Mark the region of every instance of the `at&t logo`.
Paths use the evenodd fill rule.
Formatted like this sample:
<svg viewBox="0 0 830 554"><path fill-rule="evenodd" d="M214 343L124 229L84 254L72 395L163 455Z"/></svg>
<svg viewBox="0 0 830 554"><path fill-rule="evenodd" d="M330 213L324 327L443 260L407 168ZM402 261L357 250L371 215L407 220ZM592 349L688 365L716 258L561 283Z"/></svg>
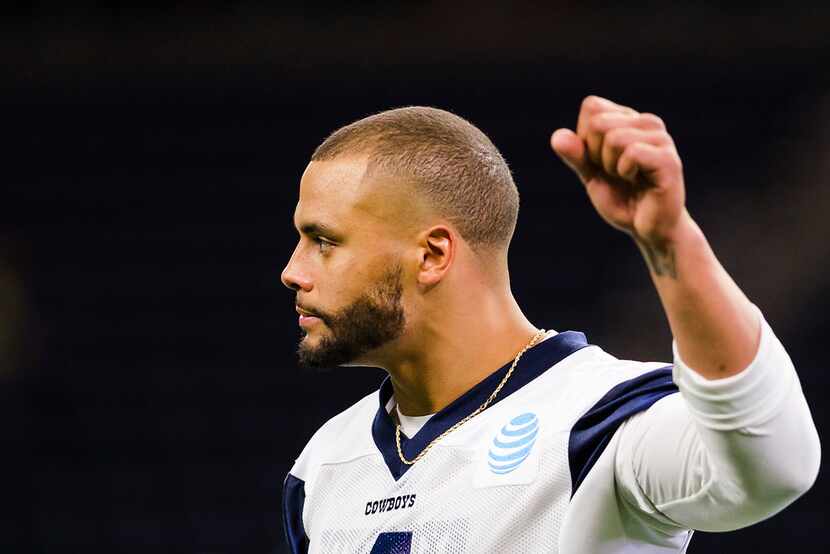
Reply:
<svg viewBox="0 0 830 554"><path fill-rule="evenodd" d="M521 465L530 454L537 438L539 428L537 416L533 413L527 412L515 417L502 427L493 440L488 453L488 465L491 472L495 474L504 474L512 472Z"/></svg>

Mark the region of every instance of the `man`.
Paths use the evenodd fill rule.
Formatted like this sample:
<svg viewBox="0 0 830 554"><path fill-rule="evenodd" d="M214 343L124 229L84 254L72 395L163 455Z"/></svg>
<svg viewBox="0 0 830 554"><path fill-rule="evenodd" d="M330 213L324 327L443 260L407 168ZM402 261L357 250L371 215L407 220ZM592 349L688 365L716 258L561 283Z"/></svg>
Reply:
<svg viewBox="0 0 830 554"><path fill-rule="evenodd" d="M299 323L305 333L299 348L300 363L310 366L363 365L383 367L389 375L379 389L325 424L309 442L284 482L284 523L292 552L395 553L448 552L683 553L694 529L724 531L752 524L781 510L811 486L819 466L819 440L790 358L760 314L721 267L684 205L684 185L680 159L661 119L593 96L582 103L576 130L558 129L550 139L555 153L578 174L596 210L610 225L630 235L643 254L675 337L673 365L619 360L588 343L582 333L539 330L523 314L510 292L506 253L518 212L518 194L504 160L486 136L465 120L441 110L415 107L382 112L335 131L316 151L303 176L294 219L301 238L281 278L295 292Z"/></svg>

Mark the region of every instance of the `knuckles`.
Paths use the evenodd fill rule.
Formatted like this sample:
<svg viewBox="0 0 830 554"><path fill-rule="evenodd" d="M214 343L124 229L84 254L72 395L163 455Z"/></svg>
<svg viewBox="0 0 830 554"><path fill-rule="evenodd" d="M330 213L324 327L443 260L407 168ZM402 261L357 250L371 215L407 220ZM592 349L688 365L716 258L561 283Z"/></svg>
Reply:
<svg viewBox="0 0 830 554"><path fill-rule="evenodd" d="M589 132L594 133L605 133L607 125L608 113L606 112L602 112L592 116L588 118L587 123L587 127Z"/></svg>
<svg viewBox="0 0 830 554"><path fill-rule="evenodd" d="M600 98L594 95L587 95L582 101L581 106L581 110L592 111L599 109L601 102Z"/></svg>
<svg viewBox="0 0 830 554"><path fill-rule="evenodd" d="M580 118L582 128L577 133L586 143L589 158L596 163L604 162L613 165L617 156L636 159L649 156L654 161L654 148L658 149L657 158L661 166L671 171L683 171L682 162L663 119L656 114L647 112L640 113L624 107L616 105L598 96L588 95L582 100ZM611 158L602 159L610 154Z"/></svg>
<svg viewBox="0 0 830 554"><path fill-rule="evenodd" d="M622 149L625 145L627 136L627 129L623 128L616 128L606 132L604 139L604 144L613 149L618 150Z"/></svg>
<svg viewBox="0 0 830 554"><path fill-rule="evenodd" d="M625 118L625 126L645 130L666 132L667 128L663 119L654 114L648 113L639 113L631 114L615 111L601 111L594 113L589 113L585 120L587 129L590 132L601 133L610 131L613 125L621 125L620 120L621 116Z"/></svg>
<svg viewBox="0 0 830 554"><path fill-rule="evenodd" d="M641 113L640 116L641 120L654 128L665 130L666 128L664 121L658 116L654 114L650 113Z"/></svg>
<svg viewBox="0 0 830 554"><path fill-rule="evenodd" d="M682 172L682 161L676 149L671 145L666 145L659 148L659 153L661 165L667 170L674 172Z"/></svg>
<svg viewBox="0 0 830 554"><path fill-rule="evenodd" d="M682 160L677 152L674 148L671 148L669 154L669 158L668 162L673 169L679 172L682 172L683 168Z"/></svg>

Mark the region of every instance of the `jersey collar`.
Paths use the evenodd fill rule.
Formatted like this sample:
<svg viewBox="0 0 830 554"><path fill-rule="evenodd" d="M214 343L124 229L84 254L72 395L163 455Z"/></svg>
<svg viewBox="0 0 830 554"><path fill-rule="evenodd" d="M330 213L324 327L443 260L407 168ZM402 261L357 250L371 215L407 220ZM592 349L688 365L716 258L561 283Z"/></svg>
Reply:
<svg viewBox="0 0 830 554"><path fill-rule="evenodd" d="M423 450L430 442L479 407L493 391L512 365L512 360L490 375L432 417L413 438L408 438L401 434L401 447L404 454L410 460ZM581 332L565 331L546 340L527 350L519 361L513 374L491 405L497 403L524 386L563 359L588 345L585 335ZM398 455L395 440L395 424L391 416L387 411L387 406L393 394L391 381L388 376L381 385L379 392L379 407L373 422L372 431L374 441L394 479L398 480L411 466L402 463Z"/></svg>

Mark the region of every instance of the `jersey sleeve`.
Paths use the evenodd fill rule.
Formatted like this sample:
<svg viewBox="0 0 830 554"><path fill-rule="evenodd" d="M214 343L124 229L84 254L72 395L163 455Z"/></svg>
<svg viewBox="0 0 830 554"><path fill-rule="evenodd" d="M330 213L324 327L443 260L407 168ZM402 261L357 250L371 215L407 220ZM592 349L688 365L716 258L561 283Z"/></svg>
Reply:
<svg viewBox="0 0 830 554"><path fill-rule="evenodd" d="M758 310L762 328L759 350L749 366L736 375L721 380L707 380L686 365L679 356L675 342L673 378L681 393L664 397L646 411L632 417L621 427L614 471L622 506L661 531L670 532L672 528L725 531L747 526L777 513L810 488L817 475L820 458L820 446L817 432L791 359Z"/></svg>

